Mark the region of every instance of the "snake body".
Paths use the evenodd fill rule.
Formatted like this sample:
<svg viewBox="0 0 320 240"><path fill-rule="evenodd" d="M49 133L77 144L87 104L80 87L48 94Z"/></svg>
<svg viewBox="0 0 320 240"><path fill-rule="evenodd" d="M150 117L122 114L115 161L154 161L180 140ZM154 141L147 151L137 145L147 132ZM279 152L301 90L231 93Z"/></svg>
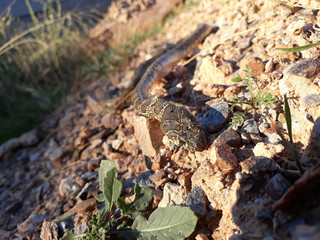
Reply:
<svg viewBox="0 0 320 240"><path fill-rule="evenodd" d="M149 97L149 92L151 87L155 81L167 75L180 60L188 56L197 45L204 40L204 38L210 34L212 30L211 26L205 24L201 24L197 28L190 36L180 42L171 50L161 56L154 61L152 63L143 74L139 82L135 88L132 97L132 102L135 109L139 114L147 118L160 120L160 127L162 131L170 140L173 144L194 151L200 151L207 147L207 140L203 130L199 121L191 112L184 107L175 105L174 103L161 99L154 98Z"/></svg>

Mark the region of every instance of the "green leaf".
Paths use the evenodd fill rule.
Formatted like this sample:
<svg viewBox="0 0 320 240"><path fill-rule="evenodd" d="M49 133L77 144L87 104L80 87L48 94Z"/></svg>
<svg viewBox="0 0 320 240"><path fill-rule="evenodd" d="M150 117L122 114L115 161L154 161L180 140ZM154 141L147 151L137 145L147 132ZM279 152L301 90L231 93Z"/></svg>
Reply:
<svg viewBox="0 0 320 240"><path fill-rule="evenodd" d="M318 43L306 45L305 46L290 48L277 48L275 49L280 50L288 52L296 52L303 51L309 49L313 47L319 46L320 44L320 42L318 42Z"/></svg>
<svg viewBox="0 0 320 240"><path fill-rule="evenodd" d="M114 168L107 172L107 173L104 179L103 180L103 190L102 190L107 204L108 202L109 209L108 207L109 212L112 208L114 202L115 203L117 201L121 194L122 188L122 183L117 178L117 170L118 169Z"/></svg>
<svg viewBox="0 0 320 240"><path fill-rule="evenodd" d="M197 223L197 218L193 211L189 207L173 206L169 206L165 208L157 208L150 216L148 221L142 216L138 216L133 223L132 228L135 234L139 233L138 239L149 240L147 239L168 240L175 240L184 239L191 235L195 228Z"/></svg>
<svg viewBox="0 0 320 240"><path fill-rule="evenodd" d="M104 197L103 193L98 194L96 197L95 197L98 202L104 202L105 201L105 197Z"/></svg>
<svg viewBox="0 0 320 240"><path fill-rule="evenodd" d="M291 143L293 143L292 130L292 123L290 107L287 99L286 95L284 95L285 109L285 116L287 125L288 133L290 140Z"/></svg>
<svg viewBox="0 0 320 240"><path fill-rule="evenodd" d="M80 238L81 237L76 237L78 236L74 234L73 231L69 230L66 230L66 234L67 232L66 236L63 237L59 240L75 240Z"/></svg>
<svg viewBox="0 0 320 240"><path fill-rule="evenodd" d="M135 208L137 210L141 211L146 210L149 205L149 204L152 199L152 189L145 187L140 187L138 183L136 181L134 189L135 194L135 198L132 204Z"/></svg>
<svg viewBox="0 0 320 240"><path fill-rule="evenodd" d="M99 179L100 189L102 192L104 188L103 184L104 184L103 180L105 177L108 171L109 171L114 168L116 168L116 166L114 162L107 160L102 160L100 164L99 173L98 171Z"/></svg>
<svg viewBox="0 0 320 240"><path fill-rule="evenodd" d="M239 73L238 75L230 80L233 82L240 82L244 80L240 77Z"/></svg>

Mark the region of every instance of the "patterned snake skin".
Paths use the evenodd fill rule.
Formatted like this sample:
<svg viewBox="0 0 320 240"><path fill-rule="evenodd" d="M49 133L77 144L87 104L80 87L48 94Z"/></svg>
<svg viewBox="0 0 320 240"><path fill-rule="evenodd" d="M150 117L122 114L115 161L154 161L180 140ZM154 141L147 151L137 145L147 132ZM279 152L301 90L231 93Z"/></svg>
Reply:
<svg viewBox="0 0 320 240"><path fill-rule="evenodd" d="M207 147L207 140L200 123L194 115L184 107L178 106L171 102L157 98L153 99L149 97L149 91L153 83L157 80L167 75L171 71L173 66L182 59L188 56L196 46L204 40L204 38L210 34L212 30L211 26L205 24L201 24L197 28L190 36L180 42L171 50L157 58L147 69L142 76L133 93L132 102L136 111L141 115L147 118L160 120L160 127L163 132L170 140L173 144L194 151L201 151Z"/></svg>

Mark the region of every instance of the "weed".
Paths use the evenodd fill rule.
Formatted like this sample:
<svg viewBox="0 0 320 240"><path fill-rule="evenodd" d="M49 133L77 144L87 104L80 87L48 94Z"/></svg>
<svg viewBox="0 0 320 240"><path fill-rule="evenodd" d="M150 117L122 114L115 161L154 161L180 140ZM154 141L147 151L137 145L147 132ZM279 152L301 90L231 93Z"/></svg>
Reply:
<svg viewBox="0 0 320 240"><path fill-rule="evenodd" d="M257 94L254 94L253 89L253 84L255 83L255 79L253 75L252 76L252 71L247 65L245 71L246 75L244 79L239 76L241 75L239 75L231 80L234 82L239 82L243 81L243 84L247 86L249 91L249 101L245 99L243 99L236 95L232 97L232 101L230 104L230 111L233 112L235 107L241 107L248 106L246 110L240 113L234 113L233 117L231 117L230 127L228 128L236 128L240 126L244 123L245 119L245 116L251 111L257 110L263 106L267 106L273 103L278 99L272 95L272 94L265 91L258 90Z"/></svg>
<svg viewBox="0 0 320 240"><path fill-rule="evenodd" d="M96 198L101 204L96 207L98 212L97 214L93 214L90 226L82 235L76 235L71 231L67 231L62 240L71 240L80 239L84 240L103 239L115 237L121 237L127 239L173 239L183 239L189 236L194 230L197 223L197 217L190 208L179 206L171 206L164 208L158 208L150 215L148 220L143 216L148 207L152 199L152 190L145 187L141 187L136 183L134 189L135 199L130 203L126 203L124 198L120 197L122 189L122 184L117 178L117 170L114 162L103 160L100 165L99 174L99 180L101 193Z"/></svg>
<svg viewBox="0 0 320 240"><path fill-rule="evenodd" d="M290 107L286 96L284 96L285 110L285 117L286 119L287 129L289 137L289 141L287 141L282 132L273 119L271 117L270 119L272 127L273 127L281 138L285 145L287 149L289 149L290 152L292 157L296 163L297 167L302 175L304 172L302 168L300 163L299 154L297 150L294 145L292 133L292 123Z"/></svg>

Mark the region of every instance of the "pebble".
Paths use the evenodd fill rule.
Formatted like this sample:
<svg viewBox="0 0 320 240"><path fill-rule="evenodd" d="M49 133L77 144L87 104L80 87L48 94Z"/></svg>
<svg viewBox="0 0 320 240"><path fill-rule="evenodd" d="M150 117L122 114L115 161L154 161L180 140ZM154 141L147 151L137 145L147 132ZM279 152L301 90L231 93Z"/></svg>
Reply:
<svg viewBox="0 0 320 240"><path fill-rule="evenodd" d="M160 124L158 121L154 120L149 120L144 117L140 116L137 116L134 120L134 134L138 142L143 154L149 157L153 157L155 158L159 152L160 147L162 144L162 140L164 135L160 128Z"/></svg>
<svg viewBox="0 0 320 240"><path fill-rule="evenodd" d="M273 200L277 200L281 198L287 191L290 187L291 186L290 182L279 173L278 173L272 177L269 181L265 188L267 193Z"/></svg>
<svg viewBox="0 0 320 240"><path fill-rule="evenodd" d="M320 61L319 59L307 58L309 59L304 59L290 66L288 69L284 70L284 73L287 73L306 78L311 78L317 75L320 71Z"/></svg>
<svg viewBox="0 0 320 240"><path fill-rule="evenodd" d="M279 170L279 167L272 159L260 156L253 156L249 158L240 163L241 169L242 167L242 172L248 174L254 174L252 175L258 174L262 172L268 172L266 171L273 172Z"/></svg>
<svg viewBox="0 0 320 240"><path fill-rule="evenodd" d="M255 143L258 143L262 141L262 137L261 139L260 134L257 124L254 119L249 119L244 122L240 132L241 132L242 139L244 143L250 143L251 141Z"/></svg>
<svg viewBox="0 0 320 240"><path fill-rule="evenodd" d="M239 73L242 78L246 78L246 73L247 72L243 71L247 69L247 65L252 71L253 78L254 77L259 77L261 73L265 70L265 67L261 59L257 57L251 57L247 58L244 58L242 61L241 59Z"/></svg>
<svg viewBox="0 0 320 240"><path fill-rule="evenodd" d="M220 169L223 174L227 174L233 171L237 166L237 158L232 152L232 150L230 146L225 143L221 142L215 142L208 148L209 153L209 157L211 164L215 165Z"/></svg>
<svg viewBox="0 0 320 240"><path fill-rule="evenodd" d="M187 196L186 202L186 206L188 206L197 214L195 215L205 216L206 212L206 203L204 195L202 189L199 187L194 187L189 193Z"/></svg>
<svg viewBox="0 0 320 240"><path fill-rule="evenodd" d="M87 164L87 167L89 171L93 171L99 167L100 165L100 160L96 158L93 158L89 160Z"/></svg>
<svg viewBox="0 0 320 240"><path fill-rule="evenodd" d="M258 156L262 156L268 158L273 158L275 155L280 153L283 152L284 148L285 147L281 144L277 144L260 142L256 144L253 150L254 155L258 157Z"/></svg>
<svg viewBox="0 0 320 240"><path fill-rule="evenodd" d="M249 38L242 38L235 43L235 44L238 48L242 50L248 48L252 43L251 44L251 39Z"/></svg>
<svg viewBox="0 0 320 240"><path fill-rule="evenodd" d="M260 219L272 219L272 211L271 211L267 209L263 209L259 210L254 213L255 217L256 217Z"/></svg>
<svg viewBox="0 0 320 240"><path fill-rule="evenodd" d="M119 136L117 139L112 141L111 145L114 150L118 151L120 147L123 143L124 142L123 138Z"/></svg>
<svg viewBox="0 0 320 240"><path fill-rule="evenodd" d="M309 94L301 98L300 99L300 103L302 107L308 108L315 107L319 105L320 105L320 94Z"/></svg>
<svg viewBox="0 0 320 240"><path fill-rule="evenodd" d="M41 228L40 238L43 240L54 240L59 239L59 234L58 225L54 222L52 222L44 221Z"/></svg>
<svg viewBox="0 0 320 240"><path fill-rule="evenodd" d="M75 194L79 189L80 188L76 185L75 176L70 176L66 178L64 178L60 181L59 188L59 194L62 196L66 196L70 194Z"/></svg>
<svg viewBox="0 0 320 240"><path fill-rule="evenodd" d="M98 172L85 172L85 173L81 175L81 178L87 181L89 181L97 179L98 175Z"/></svg>
<svg viewBox="0 0 320 240"><path fill-rule="evenodd" d="M137 177L137 181L141 188L142 187L150 187L154 188L155 187L155 183L150 179L150 177L152 174L153 173L149 170L147 171L146 171L142 173Z"/></svg>
<svg viewBox="0 0 320 240"><path fill-rule="evenodd" d="M215 103L210 105L210 110L206 113L204 117L200 117L199 120L204 129L212 133L219 131L222 127L226 125L229 114L229 106L227 102L223 101L221 102Z"/></svg>
<svg viewBox="0 0 320 240"><path fill-rule="evenodd" d="M231 129L228 129L224 131L216 138L215 142L223 142L227 144L231 147L237 147L241 146L241 138L237 131L235 131Z"/></svg>
<svg viewBox="0 0 320 240"><path fill-rule="evenodd" d="M74 234L78 235L82 234L87 230L89 226L88 227L88 223L84 222L76 224L75 223L74 230Z"/></svg>
<svg viewBox="0 0 320 240"><path fill-rule="evenodd" d="M119 126L122 122L122 119L117 117L113 114L108 113L106 114L105 114L103 118L101 120L101 124L104 128L114 130L119 127Z"/></svg>
<svg viewBox="0 0 320 240"><path fill-rule="evenodd" d="M14 213L21 209L22 205L23 207L23 202L21 201L14 201L14 202L8 205L4 210L5 213Z"/></svg>
<svg viewBox="0 0 320 240"><path fill-rule="evenodd" d="M164 187L163 193L163 197L161 201L159 203L158 207L166 207L170 205L181 205L185 203L186 199L187 198L186 193L183 187L176 184L170 183L166 183Z"/></svg>

